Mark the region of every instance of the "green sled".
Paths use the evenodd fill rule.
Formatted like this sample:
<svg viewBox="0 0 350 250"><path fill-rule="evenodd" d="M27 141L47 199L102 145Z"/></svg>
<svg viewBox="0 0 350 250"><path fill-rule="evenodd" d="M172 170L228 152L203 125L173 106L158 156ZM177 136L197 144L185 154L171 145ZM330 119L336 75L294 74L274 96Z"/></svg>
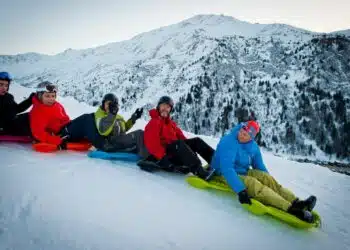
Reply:
<svg viewBox="0 0 350 250"><path fill-rule="evenodd" d="M288 213L274 207L267 206L254 199L251 199L252 205L245 204L241 205L246 209L252 213L256 215L269 215L278 219L294 227L303 229L316 228L321 226L321 219L318 213L314 211L312 211L315 219L313 223L309 223L301 220L294 216ZM186 181L192 186L201 189L214 189L232 193L232 195L236 193L227 185L225 181L223 181L221 177L213 177L213 179L208 182L196 176L187 176Z"/></svg>

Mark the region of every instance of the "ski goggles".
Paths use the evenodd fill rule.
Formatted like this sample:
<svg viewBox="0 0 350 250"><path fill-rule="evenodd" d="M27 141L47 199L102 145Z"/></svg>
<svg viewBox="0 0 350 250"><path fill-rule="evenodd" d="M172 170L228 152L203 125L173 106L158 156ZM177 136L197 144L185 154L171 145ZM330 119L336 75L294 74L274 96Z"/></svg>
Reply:
<svg viewBox="0 0 350 250"><path fill-rule="evenodd" d="M250 126L249 127L247 123L243 123L242 125L242 129L246 131L250 136L252 139L255 138L255 137L257 133L257 132L254 127Z"/></svg>
<svg viewBox="0 0 350 250"><path fill-rule="evenodd" d="M45 87L39 88L38 87L37 92L44 92L53 93L57 93L57 87L54 85L46 85Z"/></svg>

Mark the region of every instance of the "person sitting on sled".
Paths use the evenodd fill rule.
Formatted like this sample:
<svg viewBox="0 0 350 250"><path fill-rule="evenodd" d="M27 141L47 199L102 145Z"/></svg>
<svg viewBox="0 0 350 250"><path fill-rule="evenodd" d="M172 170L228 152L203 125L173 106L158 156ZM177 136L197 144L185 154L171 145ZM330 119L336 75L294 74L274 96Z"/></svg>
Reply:
<svg viewBox="0 0 350 250"><path fill-rule="evenodd" d="M29 122L28 113L17 115L28 109L32 104L31 100L34 94L33 93L25 100L18 104L15 101L13 95L8 93L10 85L12 80L12 76L7 72L0 72L0 135L31 136Z"/></svg>
<svg viewBox="0 0 350 250"><path fill-rule="evenodd" d="M33 137L37 142L42 142L55 145L60 149L66 149L67 137L61 135L64 128L70 122L70 118L67 114L64 108L60 103L56 101L57 93L57 87L51 84L47 84L47 85L37 90L36 95L34 95L32 99L33 107L29 114L30 121L30 125Z"/></svg>
<svg viewBox="0 0 350 250"><path fill-rule="evenodd" d="M72 140L84 139L84 138L91 142L94 147L102 151L109 152L129 152L136 153L142 157L147 157L148 153L143 142L143 130L137 130L129 133L125 133L130 130L143 113L143 109L139 108L134 112L129 120L125 121L123 117L119 113L118 115L119 107L118 98L112 93L108 93L103 98L102 103L95 113L89 114L84 114L76 118L65 128L64 133Z"/></svg>
<svg viewBox="0 0 350 250"><path fill-rule="evenodd" d="M151 155L147 160L154 161L164 170L187 172L191 172L203 178L207 178L210 174L210 171L205 170L202 166L201 160L198 158L197 153L205 159L209 164L214 153L213 149L201 139L197 137L189 139L187 139L181 130L173 120L171 119L170 114L173 110L174 104L173 100L168 96L162 96L159 100L156 108L149 111L151 119L145 128L144 140L148 151ZM138 164L142 168L143 161ZM187 169L182 169L184 165Z"/></svg>
<svg viewBox="0 0 350 250"><path fill-rule="evenodd" d="M264 164L259 147L254 139L259 132L260 128L257 122L253 121L250 121L236 125L230 133L222 137L217 147L210 166L215 170L215 175L223 176L226 181L233 191L238 194L238 198L241 204L252 204L250 198L253 198L266 205L272 206L287 212L295 216L304 221L309 222L313 222L313 216L311 212L316 203L316 196L311 196L305 200L300 200L290 191L279 184L269 173Z"/></svg>

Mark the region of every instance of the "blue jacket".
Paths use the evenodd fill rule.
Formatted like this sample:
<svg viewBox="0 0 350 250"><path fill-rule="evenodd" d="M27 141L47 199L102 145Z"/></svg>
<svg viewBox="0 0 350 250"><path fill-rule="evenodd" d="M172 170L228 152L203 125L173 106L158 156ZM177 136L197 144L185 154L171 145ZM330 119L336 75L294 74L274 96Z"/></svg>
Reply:
<svg viewBox="0 0 350 250"><path fill-rule="evenodd" d="M238 140L238 133L242 126L242 123L233 128L231 132L223 137L221 139L217 147L211 162L211 166L215 169L217 174L223 175L230 187L237 193L246 189L245 185L240 179L238 175L246 175L250 167L266 172L268 172L263 162L261 154L259 147L256 142L252 140L246 143L240 143Z"/></svg>

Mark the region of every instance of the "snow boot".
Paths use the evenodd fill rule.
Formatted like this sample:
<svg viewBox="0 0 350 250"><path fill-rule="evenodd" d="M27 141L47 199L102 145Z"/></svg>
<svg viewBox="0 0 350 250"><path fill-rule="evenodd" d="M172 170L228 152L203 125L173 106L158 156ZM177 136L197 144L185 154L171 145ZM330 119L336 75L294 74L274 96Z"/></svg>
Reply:
<svg viewBox="0 0 350 250"><path fill-rule="evenodd" d="M287 212L295 216L301 220L310 223L312 223L314 220L313 214L309 211L295 208L291 206L288 210Z"/></svg>
<svg viewBox="0 0 350 250"><path fill-rule="evenodd" d="M297 199L292 202L292 207L298 209L305 210L305 209L311 212L315 206L316 204L317 199L316 197L312 195L305 200L301 200Z"/></svg>
<svg viewBox="0 0 350 250"><path fill-rule="evenodd" d="M215 171L214 169L211 169L213 168L207 170L205 169L201 166L197 167L196 167L194 171L190 171L192 172L200 178L206 181L209 181L210 179L213 175Z"/></svg>

